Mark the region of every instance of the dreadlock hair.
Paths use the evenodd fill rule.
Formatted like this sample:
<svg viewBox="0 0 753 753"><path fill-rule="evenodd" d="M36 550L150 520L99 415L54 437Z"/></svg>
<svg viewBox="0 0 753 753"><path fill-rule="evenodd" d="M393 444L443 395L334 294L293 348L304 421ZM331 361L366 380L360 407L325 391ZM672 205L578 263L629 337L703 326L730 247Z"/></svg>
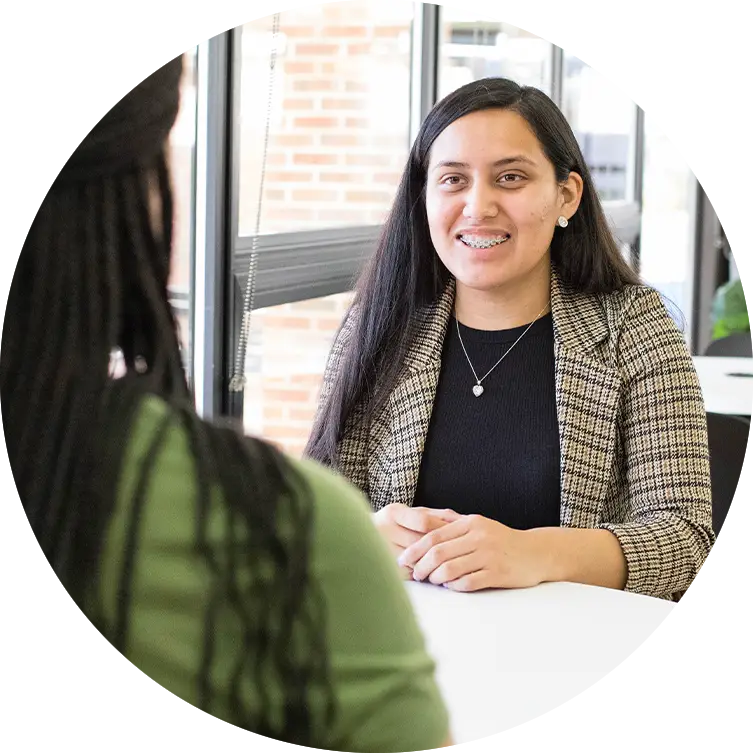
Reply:
<svg viewBox="0 0 753 753"><path fill-rule="evenodd" d="M195 414L182 366L175 319L167 297L173 211L165 142L177 114L182 63L179 57L153 74L119 102L84 139L49 190L26 238L9 294L0 355L0 400L11 467L28 520L48 561L73 599L116 647L128 655L132 578L139 545L139 523L159 452L171 423L186 431L194 465L196 490L195 551L212 575L204 621L204 643L196 680L197 705L211 713L216 699L210 679L214 666L214 635L220 608L229 604L243 630L225 688L232 723L261 734L300 744L316 744L317 718L331 720L333 705L324 638L322 603L309 576L312 521L311 493L305 482L279 452L261 441L244 438L231 428L208 425ZM170 406L138 471L127 527L124 557L118 587L116 616L106 624L98 590L99 559L116 500L130 429L139 407L150 393ZM210 547L207 534L208 518L219 488L225 547ZM271 666L283 685L280 709L272 709L261 668ZM110 373L110 353L120 348L127 373L117 380ZM241 686L249 684L257 690L259 702L250 707L241 698ZM239 577L241 567L255 577Z"/></svg>

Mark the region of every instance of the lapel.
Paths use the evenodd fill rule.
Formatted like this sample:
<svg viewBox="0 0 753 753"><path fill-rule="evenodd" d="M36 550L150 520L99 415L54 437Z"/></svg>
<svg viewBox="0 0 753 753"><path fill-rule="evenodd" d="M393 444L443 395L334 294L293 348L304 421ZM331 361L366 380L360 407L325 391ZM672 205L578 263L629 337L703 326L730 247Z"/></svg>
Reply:
<svg viewBox="0 0 753 753"><path fill-rule="evenodd" d="M554 332L556 394L561 456L561 525L580 528L591 528L598 525L606 488L611 478L616 444L617 419L621 382L617 369L604 362L604 354L611 350L600 346L609 339L610 332L603 297L570 291L552 271L551 302Z"/></svg>
<svg viewBox="0 0 753 753"><path fill-rule="evenodd" d="M406 374L394 390L389 404L390 428L389 466L391 470L389 501L412 505L417 485L421 460L427 435L440 372L442 351L446 330L453 308L455 293L455 284L452 280L436 303L430 307L418 323L417 334L406 358Z"/></svg>
<svg viewBox="0 0 753 753"><path fill-rule="evenodd" d="M552 270L551 301L554 331L555 375L561 458L561 524L572 527L593 527L598 524L604 492L610 478L615 453L616 417L620 392L620 379L616 369L604 363L595 352L609 336L606 312L598 297L569 290ZM406 371L389 399L386 437L390 438L377 451L383 456L375 466L383 470L370 479L370 486L380 499L380 506L388 502L413 503L425 441L429 426L440 371L443 342L454 303L455 286L452 281L436 303L428 309L418 324L417 334L406 359Z"/></svg>

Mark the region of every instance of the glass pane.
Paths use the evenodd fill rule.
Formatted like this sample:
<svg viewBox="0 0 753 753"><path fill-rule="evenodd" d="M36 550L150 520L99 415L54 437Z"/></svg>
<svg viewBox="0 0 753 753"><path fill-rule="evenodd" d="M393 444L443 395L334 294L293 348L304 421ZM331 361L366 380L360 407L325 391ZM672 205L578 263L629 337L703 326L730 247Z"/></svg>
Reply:
<svg viewBox="0 0 753 753"><path fill-rule="evenodd" d="M577 137L587 162L593 172L594 181L602 199L619 200L631 198L627 179L635 119L636 102L641 95L744 94L750 87L750 69L748 64L722 65L715 63L680 65L669 61L665 64L611 63L602 58L598 64L569 52L565 56L563 111Z"/></svg>
<svg viewBox="0 0 753 753"><path fill-rule="evenodd" d="M291 454L300 457L309 435L316 408L321 381L334 336L353 297L352 291L336 295L256 310L253 315L245 371L247 381L244 396L244 428L247 433L265 438Z"/></svg>
<svg viewBox="0 0 753 753"><path fill-rule="evenodd" d="M662 293L682 312L682 317L676 316L678 324L683 324L688 341L691 333L693 257L696 196L697 183L694 175L675 147L657 127L650 117L646 115L644 133L643 195L641 229L640 269L643 279Z"/></svg>
<svg viewBox="0 0 753 753"><path fill-rule="evenodd" d="M181 101L178 116L169 138L169 155L174 205L173 246L171 272L169 282L171 301L176 312L184 358L184 364L190 379L191 347L192 340L191 323L192 298L190 292L193 257L192 244L193 232L194 157L196 142L196 49L184 55L184 70L181 85Z"/></svg>
<svg viewBox="0 0 753 753"><path fill-rule="evenodd" d="M464 84L484 77L497 76L509 78L520 84L534 86L551 94L551 75L552 45L543 39L477 11L470 11L453 6L442 6L440 10L441 25L440 40L439 97L443 97Z"/></svg>
<svg viewBox="0 0 753 753"><path fill-rule="evenodd" d="M742 3L709 3L704 0L635 0L630 3L605 3L600 0L580 0L576 3L563 3L558 0L527 0L523 3L504 3L499 0L443 0L439 91L442 96L471 81L488 76L501 76L550 92L551 45L553 36L602 33L612 35L631 32L643 34L700 32L711 37L717 32L750 33L750 14ZM749 40L690 40L686 39L652 40L597 39L568 41L569 57L580 58L596 55L623 56L662 56L702 55L745 56L750 54Z"/></svg>
<svg viewBox="0 0 753 753"><path fill-rule="evenodd" d="M281 12L277 47L278 53L271 109L270 133L259 232L263 234L381 223L392 201L409 149L411 33L414 5L394 0L387 2L343 2ZM269 17L246 24L242 31L241 98L240 109L239 236L255 235L267 108L272 21Z"/></svg>

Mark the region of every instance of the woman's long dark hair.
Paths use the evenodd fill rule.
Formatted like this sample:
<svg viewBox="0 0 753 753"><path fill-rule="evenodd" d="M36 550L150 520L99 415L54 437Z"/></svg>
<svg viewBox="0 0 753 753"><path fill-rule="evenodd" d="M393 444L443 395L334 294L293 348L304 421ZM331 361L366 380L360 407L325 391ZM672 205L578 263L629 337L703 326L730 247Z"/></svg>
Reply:
<svg viewBox="0 0 753 753"><path fill-rule="evenodd" d="M195 551L211 574L200 663L196 677L196 704L210 713L217 708L217 694L227 700L231 722L267 736L313 746L333 709L321 604L309 575L313 510L309 490L302 477L271 446L201 421L194 411L182 367L176 325L168 297L173 212L165 143L177 113L182 60L177 59L153 74L116 105L82 142L47 194L23 246L9 295L0 356L0 393L4 428L12 469L22 503L45 556L69 593L109 640L128 656L131 583L139 545L139 523L167 431L176 426L187 434L195 471ZM157 395L169 406L137 473L128 516L126 543L118 586L116 615L105 619L98 578L107 528L115 509L133 422L147 395ZM225 649L235 657L226 675L218 676L214 640L218 620L229 608L241 628L240 640ZM271 666L283 692L281 708L272 708L264 682ZM121 348L127 373L117 380L110 377L110 353ZM210 515L224 526L223 543L210 542L207 528ZM240 688L250 685L257 689L259 703L245 704Z"/></svg>
<svg viewBox="0 0 753 753"><path fill-rule="evenodd" d="M327 465L337 465L337 448L349 418L359 406L367 417L384 405L395 386L414 333L417 314L438 300L451 278L432 246L425 204L425 189L431 147L440 133L456 120L475 111L494 109L512 110L525 119L540 143L560 183L573 171L583 178L582 200L566 231L556 227L550 250L553 265L565 285L586 293L609 293L638 282L638 277L623 258L606 219L582 152L566 119L553 101L538 89L522 86L503 78L487 78L464 85L440 101L424 120L413 146L377 248L357 284L353 305L348 313L350 333L338 369L317 415L305 454Z"/></svg>

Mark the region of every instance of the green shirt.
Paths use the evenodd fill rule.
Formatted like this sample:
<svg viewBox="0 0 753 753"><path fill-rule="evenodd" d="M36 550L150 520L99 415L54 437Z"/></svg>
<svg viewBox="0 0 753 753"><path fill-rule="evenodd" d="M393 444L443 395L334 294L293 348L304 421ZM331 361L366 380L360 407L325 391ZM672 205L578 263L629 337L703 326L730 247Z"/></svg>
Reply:
<svg viewBox="0 0 753 753"><path fill-rule="evenodd" d="M395 562L372 523L366 500L346 482L310 461L292 461L307 480L313 494L314 519L310 561L311 577L324 601L326 640L336 710L334 724L322 731L316 746L332 750L385 752L423 750L441 746L448 738L448 717L434 678L434 664L426 650ZM157 456L142 515L133 579L127 657L147 675L187 702L197 703L197 676L202 648L204 611L210 583L206 565L194 550L195 499L193 465L184 429L173 420ZM137 415L124 465L119 499L103 552L101 583L106 618L112 618L123 558L126 529L138 468L167 409L165 402L148 397ZM215 633L215 677L221 677L230 660L228 648L239 640L238 627L229 614ZM211 712L220 719L231 720L223 696ZM268 689L275 699L275 679L270 674ZM253 689L244 685L247 701L253 704Z"/></svg>

